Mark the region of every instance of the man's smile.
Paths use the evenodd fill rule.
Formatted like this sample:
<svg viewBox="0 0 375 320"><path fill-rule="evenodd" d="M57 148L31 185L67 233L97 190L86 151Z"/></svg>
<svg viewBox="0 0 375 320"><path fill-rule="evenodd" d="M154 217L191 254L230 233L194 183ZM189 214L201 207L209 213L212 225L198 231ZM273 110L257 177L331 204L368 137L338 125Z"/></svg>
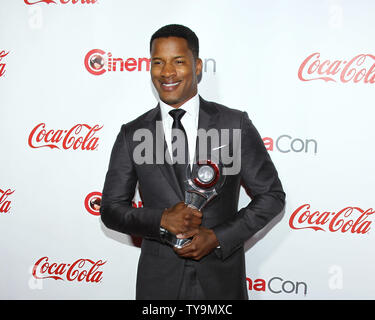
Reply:
<svg viewBox="0 0 375 320"><path fill-rule="evenodd" d="M167 92L173 91L178 88L178 87L181 82L181 79L180 81L172 82L160 82L161 84L161 88L165 91L169 91Z"/></svg>

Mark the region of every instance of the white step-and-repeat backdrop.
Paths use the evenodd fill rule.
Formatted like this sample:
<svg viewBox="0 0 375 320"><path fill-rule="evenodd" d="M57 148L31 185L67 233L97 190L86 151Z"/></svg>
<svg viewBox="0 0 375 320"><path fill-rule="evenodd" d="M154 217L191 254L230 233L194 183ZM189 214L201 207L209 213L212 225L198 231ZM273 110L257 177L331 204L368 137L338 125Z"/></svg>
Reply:
<svg viewBox="0 0 375 320"><path fill-rule="evenodd" d="M0 299L134 299L140 240L107 229L101 222L98 209L111 149L121 126L157 104L149 73L149 38L158 28L169 23L185 24L198 34L204 66L199 91L203 97L247 112L260 133L278 170L287 195L287 203L282 215L246 243L247 285L251 299L373 299L375 282L374 228L374 128L375 56L374 28L375 2L340 0L221 1L217 0L198 1L60 0L0 0ZM242 190L239 207L246 205L250 199ZM142 205L137 194L133 206Z"/></svg>

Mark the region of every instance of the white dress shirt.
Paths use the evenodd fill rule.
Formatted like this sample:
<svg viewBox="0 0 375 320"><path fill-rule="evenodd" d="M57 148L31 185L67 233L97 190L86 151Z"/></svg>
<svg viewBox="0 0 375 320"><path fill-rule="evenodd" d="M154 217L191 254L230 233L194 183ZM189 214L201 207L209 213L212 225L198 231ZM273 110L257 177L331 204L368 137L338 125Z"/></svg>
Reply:
<svg viewBox="0 0 375 320"><path fill-rule="evenodd" d="M182 118L181 122L185 130L187 137L188 141L190 164L194 162L196 143L197 132L198 128L199 110L199 95L197 94L187 101L181 106L178 108L186 111ZM171 144L172 136L172 130L173 118L169 115L169 111L176 109L167 104L160 100L160 104L162 120L166 143L168 148L169 154L172 160Z"/></svg>

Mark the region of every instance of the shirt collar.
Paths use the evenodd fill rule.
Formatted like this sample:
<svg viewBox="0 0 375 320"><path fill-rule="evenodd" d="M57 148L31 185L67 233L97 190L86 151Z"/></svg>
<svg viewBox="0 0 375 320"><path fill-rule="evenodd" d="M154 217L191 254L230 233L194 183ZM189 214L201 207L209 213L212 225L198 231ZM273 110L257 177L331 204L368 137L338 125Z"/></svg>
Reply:
<svg viewBox="0 0 375 320"><path fill-rule="evenodd" d="M187 101L182 105L178 108L180 109L180 108L186 111L187 115L189 115L189 117L197 118L199 113L199 97L198 92L197 94ZM175 109L175 108L171 106L160 100L159 101L161 110L162 118L163 119L171 118L172 119L168 113L170 112L168 111Z"/></svg>

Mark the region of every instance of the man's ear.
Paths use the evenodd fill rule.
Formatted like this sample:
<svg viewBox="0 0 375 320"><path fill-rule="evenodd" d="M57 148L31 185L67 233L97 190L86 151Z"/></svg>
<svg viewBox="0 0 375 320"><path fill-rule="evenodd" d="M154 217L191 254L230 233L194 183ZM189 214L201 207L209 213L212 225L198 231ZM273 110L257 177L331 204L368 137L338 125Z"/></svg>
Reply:
<svg viewBox="0 0 375 320"><path fill-rule="evenodd" d="M201 59L199 58L197 58L195 63L196 75L198 76L200 75L202 71L203 63Z"/></svg>

